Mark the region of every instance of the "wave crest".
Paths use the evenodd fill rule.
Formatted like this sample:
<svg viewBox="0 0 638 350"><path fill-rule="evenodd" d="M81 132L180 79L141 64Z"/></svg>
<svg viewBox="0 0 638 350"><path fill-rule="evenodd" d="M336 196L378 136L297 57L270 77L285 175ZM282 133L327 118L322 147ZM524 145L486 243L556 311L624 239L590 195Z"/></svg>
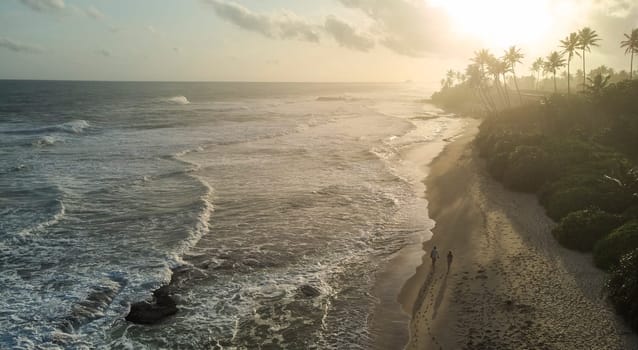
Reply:
<svg viewBox="0 0 638 350"><path fill-rule="evenodd" d="M33 141L32 145L38 147L45 147L52 146L57 143L62 142L63 142L63 140L59 138L54 136L46 135L34 141Z"/></svg>
<svg viewBox="0 0 638 350"><path fill-rule="evenodd" d="M176 96L168 98L165 101L170 103L182 105L186 105L190 104L190 102L185 96L181 95L180 96Z"/></svg>
<svg viewBox="0 0 638 350"><path fill-rule="evenodd" d="M14 135L34 135L46 133L65 133L78 134L82 133L86 129L90 127L90 123L85 120L75 120L63 123L51 126L40 127L36 128L22 129L16 129L12 130L0 131L0 133Z"/></svg>
<svg viewBox="0 0 638 350"><path fill-rule="evenodd" d="M73 121L61 124L55 127L60 131L77 134L81 133L86 129L90 127L90 125L88 121L84 120L75 120Z"/></svg>

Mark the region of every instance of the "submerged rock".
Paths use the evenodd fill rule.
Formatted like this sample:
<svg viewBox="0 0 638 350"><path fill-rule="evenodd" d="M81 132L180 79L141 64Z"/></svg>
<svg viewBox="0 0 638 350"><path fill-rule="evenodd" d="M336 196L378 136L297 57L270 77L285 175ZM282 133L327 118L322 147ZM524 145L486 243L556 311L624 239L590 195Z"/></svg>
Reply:
<svg viewBox="0 0 638 350"><path fill-rule="evenodd" d="M306 297L316 297L320 295L321 295L321 293L319 289L310 285L301 285L298 290L301 294Z"/></svg>
<svg viewBox="0 0 638 350"><path fill-rule="evenodd" d="M130 322L141 324L155 324L167 317L173 315L179 311L174 300L169 294L169 290L168 286L164 286L153 292L154 299L153 302L144 301L135 303L131 305L131 310L125 319Z"/></svg>

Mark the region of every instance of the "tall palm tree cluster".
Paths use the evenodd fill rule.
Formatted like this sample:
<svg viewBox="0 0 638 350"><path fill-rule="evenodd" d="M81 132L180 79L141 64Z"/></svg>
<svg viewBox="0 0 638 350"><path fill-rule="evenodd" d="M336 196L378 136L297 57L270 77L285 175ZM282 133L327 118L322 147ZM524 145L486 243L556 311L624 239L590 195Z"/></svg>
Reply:
<svg viewBox="0 0 638 350"><path fill-rule="evenodd" d="M471 64L466 67L465 74L449 70L441 83L444 88L453 86L455 81L459 84L467 84L474 92L486 108L493 111L497 110L499 105L510 107L511 102L507 86L507 74L510 74L518 96L519 104L523 101L518 85L516 73L516 66L522 62L524 55L518 47L512 46L500 57L493 56L486 48L475 52ZM557 91L556 77L559 71L566 66L567 94L571 95L571 64L574 57L579 57L582 61L582 91L592 90L587 88L596 85L599 89L601 84L605 84L609 78L597 77L589 80L591 85L587 85L586 62L586 54L590 52L592 48L599 46L601 40L595 30L585 27L578 31L570 33L566 38L560 41L560 51L553 51L546 58L539 57L533 63L531 69L536 75L535 80L537 84L540 79L540 74L552 74L555 94ZM625 48L625 54L631 55L629 77L633 80L633 67L634 55L638 53L638 28L632 30L630 34L624 34L625 40L620 42L621 48Z"/></svg>

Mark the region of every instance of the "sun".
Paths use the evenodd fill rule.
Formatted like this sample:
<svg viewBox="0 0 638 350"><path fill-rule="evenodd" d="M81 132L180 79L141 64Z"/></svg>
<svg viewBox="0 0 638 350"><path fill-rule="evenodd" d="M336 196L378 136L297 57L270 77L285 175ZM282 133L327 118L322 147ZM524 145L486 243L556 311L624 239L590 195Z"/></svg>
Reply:
<svg viewBox="0 0 638 350"><path fill-rule="evenodd" d="M559 14L556 10L557 1L545 0L426 0L433 6L444 9L452 21L457 33L474 37L482 41L487 48L505 48L512 45L528 45L544 39L560 19Z"/></svg>

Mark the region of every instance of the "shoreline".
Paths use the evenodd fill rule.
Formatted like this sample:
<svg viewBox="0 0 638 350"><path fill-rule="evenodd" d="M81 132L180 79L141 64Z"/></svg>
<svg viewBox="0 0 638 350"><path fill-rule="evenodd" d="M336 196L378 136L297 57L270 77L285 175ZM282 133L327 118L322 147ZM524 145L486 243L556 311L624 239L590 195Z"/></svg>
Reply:
<svg viewBox="0 0 638 350"><path fill-rule="evenodd" d="M409 243L395 253L391 257L377 273L372 294L378 301L369 320L369 328L372 340L372 349L382 350L399 349L407 344L410 336L408 327L412 314L406 311L400 301L399 296L404 285L414 274L415 269L422 265L423 249L423 244L432 238L432 230L434 226L434 221L428 218L429 223L422 231L415 233L409 237ZM413 178L418 180L414 187L414 191L419 197L424 209L427 210L428 204L425 181L430 171L431 164L456 140L463 137L476 121L475 119L463 116L458 116L462 122L453 129L452 133L436 142L427 142L416 144L401 150L401 158L403 162L404 171L409 172Z"/></svg>
<svg viewBox="0 0 638 350"><path fill-rule="evenodd" d="M577 349L587 348L608 349L638 348L638 337L624 324L603 297L605 273L592 265L591 256L562 248L553 238L550 231L554 224L546 215L534 196L507 191L486 173L484 163L473 150L472 143L481 121L469 119L465 132L445 147L429 166L430 171L425 181L429 215L436 223L432 239L422 243L421 263L411 277L403 284L398 300L404 312L410 315L409 336L405 349ZM428 255L433 245L437 245L442 258L433 271ZM449 249L455 253L450 274L446 273L445 257Z"/></svg>

